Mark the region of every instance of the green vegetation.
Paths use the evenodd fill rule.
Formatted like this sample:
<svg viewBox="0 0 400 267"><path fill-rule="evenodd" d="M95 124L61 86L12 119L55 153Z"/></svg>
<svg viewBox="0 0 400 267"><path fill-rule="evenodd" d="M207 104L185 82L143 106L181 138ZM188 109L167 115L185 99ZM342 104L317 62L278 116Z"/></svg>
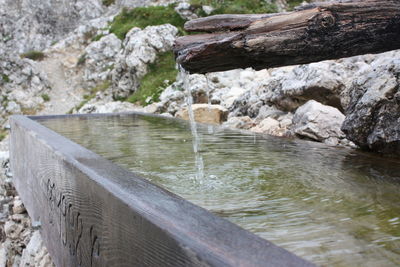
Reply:
<svg viewBox="0 0 400 267"><path fill-rule="evenodd" d="M11 81L8 75L4 74L1 74L1 77L4 83L9 83Z"/></svg>
<svg viewBox="0 0 400 267"><path fill-rule="evenodd" d="M141 84L138 90L127 99L130 102L134 103L138 102L143 105L147 105L159 101L159 97L164 89L175 81L177 74L177 70L175 66L175 61L174 56L172 52L167 52L159 55L156 61L148 66L150 71L145 75L141 81Z"/></svg>
<svg viewBox="0 0 400 267"><path fill-rule="evenodd" d="M80 109L87 103L92 99L95 97L97 92L103 92L110 87L111 83L111 82L107 80L90 89L90 91L87 95L86 93L83 97L85 99L81 102L74 108L69 111L68 114L72 114L74 109L78 111Z"/></svg>
<svg viewBox="0 0 400 267"><path fill-rule="evenodd" d="M86 61L86 53L85 53L81 55L78 60L77 64L78 66L83 65Z"/></svg>
<svg viewBox="0 0 400 267"><path fill-rule="evenodd" d="M244 14L249 13L247 14L264 13L270 13L277 12L276 4L270 3L266 2L268 1L252 0L227 0L223 1L217 0L191 0L190 3L195 9L195 13L200 16L204 16L206 15L202 9L202 6L205 5L212 6L214 9L210 15L223 14Z"/></svg>
<svg viewBox="0 0 400 267"><path fill-rule="evenodd" d="M46 102L50 101L50 98L48 94L42 94L41 96L44 101Z"/></svg>
<svg viewBox="0 0 400 267"><path fill-rule="evenodd" d="M129 10L125 8L118 16L116 16L110 26L110 32L115 34L119 39L124 39L128 31L134 27L143 28L150 25L160 25L164 24L169 23L175 26L183 33L183 24L186 22L174 11L174 5L169 5L167 6L160 6L140 7Z"/></svg>
<svg viewBox="0 0 400 267"><path fill-rule="evenodd" d="M22 114L27 115L36 115L37 112L43 108L43 105L39 105L39 106L34 107L36 108L32 108L22 107L21 110Z"/></svg>
<svg viewBox="0 0 400 267"><path fill-rule="evenodd" d="M6 137L8 133L7 130L1 129L0 130L0 141L1 141Z"/></svg>
<svg viewBox="0 0 400 267"><path fill-rule="evenodd" d="M104 38L104 34L99 34L97 35L93 37L92 37L91 41L99 41L103 36Z"/></svg>
<svg viewBox="0 0 400 267"><path fill-rule="evenodd" d="M304 1L300 0L287 0L288 8L289 11L294 10L294 8L300 5L302 5L300 4Z"/></svg>
<svg viewBox="0 0 400 267"><path fill-rule="evenodd" d="M102 4L106 6L109 6L115 3L115 0L102 0Z"/></svg>
<svg viewBox="0 0 400 267"><path fill-rule="evenodd" d="M28 58L32 60L39 61L44 59L45 58L45 54L43 52L39 51L31 50L33 51L29 51L20 55L21 58Z"/></svg>
<svg viewBox="0 0 400 267"><path fill-rule="evenodd" d="M90 89L90 93L89 95L85 95L84 98L86 99L90 98L89 99L93 98L96 94L98 92L103 92L110 87L111 83L109 80L107 80Z"/></svg>

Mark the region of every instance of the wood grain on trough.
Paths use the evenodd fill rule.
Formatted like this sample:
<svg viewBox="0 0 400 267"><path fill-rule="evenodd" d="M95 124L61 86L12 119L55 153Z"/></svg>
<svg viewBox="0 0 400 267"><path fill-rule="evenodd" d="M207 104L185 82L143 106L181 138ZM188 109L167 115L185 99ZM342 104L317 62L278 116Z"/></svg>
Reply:
<svg viewBox="0 0 400 267"><path fill-rule="evenodd" d="M108 161L32 120L23 116L12 116L11 121L11 161L15 185L33 221L40 222L42 236L56 266L231 266L314 266L287 251L223 219L218 217ZM136 116L132 114L120 116Z"/></svg>
<svg viewBox="0 0 400 267"><path fill-rule="evenodd" d="M220 15L197 19L187 22L184 29L191 31L208 33L185 36L177 39L174 46L174 50L177 60L186 70L192 73L203 73L240 68L252 67L258 69L308 63L330 59L335 59L369 53L378 53L396 49L400 49L400 0L359 0L357 1L342 1L313 4L305 7L301 10L287 13L275 14L243 15Z"/></svg>

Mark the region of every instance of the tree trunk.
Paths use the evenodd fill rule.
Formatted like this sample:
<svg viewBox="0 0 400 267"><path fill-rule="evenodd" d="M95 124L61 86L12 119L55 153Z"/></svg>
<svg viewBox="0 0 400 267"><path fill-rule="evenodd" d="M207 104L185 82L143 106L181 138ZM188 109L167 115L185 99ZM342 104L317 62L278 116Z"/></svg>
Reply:
<svg viewBox="0 0 400 267"><path fill-rule="evenodd" d="M202 73L240 68L252 67L258 69L308 63L330 59L335 59L369 53L378 53L396 49L400 49L400 0L365 0L363 1L347 1L313 4L306 6L301 10L287 13L247 15L218 15L189 21L185 25L186 30L196 32L212 32L181 37L176 40L174 51L178 62L187 70L192 73Z"/></svg>

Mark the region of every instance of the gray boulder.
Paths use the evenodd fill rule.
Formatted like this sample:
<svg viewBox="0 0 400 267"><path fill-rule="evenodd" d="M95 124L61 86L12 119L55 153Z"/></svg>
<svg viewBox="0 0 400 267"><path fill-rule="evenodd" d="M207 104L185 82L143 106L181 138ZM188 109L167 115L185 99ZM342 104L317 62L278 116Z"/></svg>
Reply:
<svg viewBox="0 0 400 267"><path fill-rule="evenodd" d="M53 41L60 39L84 22L102 15L105 11L100 0L78 0L64 1L42 0L21 0L17 1L9 0L0 0L0 23L1 27L0 36L0 54L21 53L31 50L41 50L51 45Z"/></svg>
<svg viewBox="0 0 400 267"><path fill-rule="evenodd" d="M335 145L339 143L339 140L344 138L344 134L340 129L343 123L345 116L336 108L324 105L313 100L311 100L297 109L293 118L293 129L294 133L300 136L310 138L310 139Z"/></svg>
<svg viewBox="0 0 400 267"><path fill-rule="evenodd" d="M51 259L51 258L44 244L40 234L38 230L33 233L33 234L29 242L23 252L21 258L20 262L20 266L26 266L47 267L51 267L55 266Z"/></svg>
<svg viewBox="0 0 400 267"><path fill-rule="evenodd" d="M85 51L86 59L85 64L86 66L84 76L84 80L91 83L92 86L101 81L108 79L113 68L115 63L115 59L116 55L120 52L122 42L114 34L110 34L103 37L98 41L93 42L86 47Z"/></svg>
<svg viewBox="0 0 400 267"><path fill-rule="evenodd" d="M340 110L344 111L346 103L342 103L342 95L354 72L360 68L362 64L347 64L330 61L323 61L325 62L314 63L306 65L301 65L293 67L286 67L274 69L269 72L271 76L259 82L258 86L254 86L252 90L248 91L236 100L230 110L237 116L243 116L247 115L251 117L257 116L261 107L265 105L274 106L283 111L292 112L305 103L310 100L315 100L325 105L336 107Z"/></svg>
<svg viewBox="0 0 400 267"><path fill-rule="evenodd" d="M348 139L352 141L362 148L384 153L391 153L400 155L400 57L386 57L384 58L378 58L371 63L371 68L361 73L353 83L350 89L351 94L349 107L346 111L346 118L342 128Z"/></svg>
<svg viewBox="0 0 400 267"><path fill-rule="evenodd" d="M123 48L116 58L115 66L112 72L113 92L113 96L117 98L126 97L138 88L140 79L147 73L147 65L154 62L157 58L157 54L171 50L173 43L178 32L177 28L169 24L165 24L158 26L149 26L142 30L139 28L134 28L129 31L123 43Z"/></svg>
<svg viewBox="0 0 400 267"><path fill-rule="evenodd" d="M43 102L42 94L48 94L51 89L47 76L42 72L36 62L29 59L20 59L19 57L7 56L0 60L0 124L4 123L8 115L21 113L23 111L33 111L38 109Z"/></svg>

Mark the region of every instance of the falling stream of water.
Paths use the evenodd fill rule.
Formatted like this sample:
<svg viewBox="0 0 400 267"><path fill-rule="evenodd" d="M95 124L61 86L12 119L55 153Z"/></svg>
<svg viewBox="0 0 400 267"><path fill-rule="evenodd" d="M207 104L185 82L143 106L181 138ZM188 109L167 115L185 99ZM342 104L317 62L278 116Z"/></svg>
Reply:
<svg viewBox="0 0 400 267"><path fill-rule="evenodd" d="M189 74L183 67L179 65L179 69L182 75L184 89L186 93L186 99L188 107L188 112L193 142L193 149L195 156L196 172L196 176L195 178L197 183L203 184L204 178L204 165L203 158L200 152L200 140L199 136L197 132L197 127L192 106L193 100L192 93L189 84Z"/></svg>
<svg viewBox="0 0 400 267"><path fill-rule="evenodd" d="M209 75L207 74L205 74L206 82L206 87L207 85L206 91L207 95L208 107L208 115L210 118L211 114L211 90L212 90L210 82ZM213 133L213 127L212 125L208 125L208 133L211 134Z"/></svg>

